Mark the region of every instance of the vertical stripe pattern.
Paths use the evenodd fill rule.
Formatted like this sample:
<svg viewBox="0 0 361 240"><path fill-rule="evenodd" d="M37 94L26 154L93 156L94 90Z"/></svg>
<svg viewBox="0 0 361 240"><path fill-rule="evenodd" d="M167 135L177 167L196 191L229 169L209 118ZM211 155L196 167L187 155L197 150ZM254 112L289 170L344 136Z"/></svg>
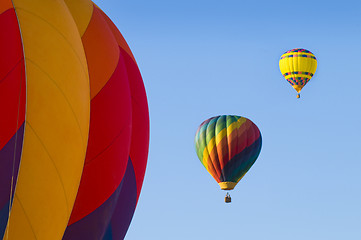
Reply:
<svg viewBox="0 0 361 240"><path fill-rule="evenodd" d="M144 86L139 70L132 54L123 37L108 17L90 1L82 0L82 4L72 1L66 1L78 27L82 40L88 64L90 81L91 105L89 140L83 173L77 197L69 223L63 239L123 239L130 224L141 188L146 165L149 140L149 116ZM117 212L116 209L124 209Z"/></svg>
<svg viewBox="0 0 361 240"><path fill-rule="evenodd" d="M89 80L85 55L77 29L66 6L63 1L53 1L35 0L31 1L13 0L15 12L18 22L16 26L20 31L25 71L25 95L26 100L23 143L13 203L4 235L7 239L61 239L68 222L78 189L85 157L89 128ZM10 92L5 95L11 96Z"/></svg>
<svg viewBox="0 0 361 240"><path fill-rule="evenodd" d="M140 194L146 168L149 142L149 116L147 100L144 84L134 56L120 32L110 19L90 0L2 0L0 4L0 190L0 236L4 239L50 240L71 239L123 239L132 219Z"/></svg>

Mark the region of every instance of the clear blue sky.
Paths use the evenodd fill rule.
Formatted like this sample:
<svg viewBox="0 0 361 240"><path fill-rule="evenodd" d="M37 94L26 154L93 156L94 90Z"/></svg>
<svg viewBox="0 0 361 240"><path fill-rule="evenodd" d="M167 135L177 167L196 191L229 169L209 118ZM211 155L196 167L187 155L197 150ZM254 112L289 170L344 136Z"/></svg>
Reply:
<svg viewBox="0 0 361 240"><path fill-rule="evenodd" d="M140 200L125 240L193 240L234 239L261 240L356 240L361 239L361 92L361 1L241 1L237 0L219 1L207 0L158 1L136 0L129 1L109 0L96 0L97 4L110 16L127 40L139 65L147 90L151 122L151 135L148 165ZM257 161L232 193L232 204L224 204L224 192L202 166L195 153L193 140L197 127L204 119L221 114L235 114L249 118L260 127L263 138L263 147ZM306 48L317 56L318 68L314 77L301 92L301 99L296 99L296 93L281 75L278 66L278 61L283 52L295 48Z"/></svg>

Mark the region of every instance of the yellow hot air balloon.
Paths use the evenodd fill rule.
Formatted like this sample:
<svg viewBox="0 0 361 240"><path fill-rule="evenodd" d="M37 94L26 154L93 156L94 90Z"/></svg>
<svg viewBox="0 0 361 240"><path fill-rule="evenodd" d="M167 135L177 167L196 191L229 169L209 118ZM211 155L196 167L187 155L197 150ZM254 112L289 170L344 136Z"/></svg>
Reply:
<svg viewBox="0 0 361 240"><path fill-rule="evenodd" d="M279 63L280 70L285 78L292 86L298 93L296 98L299 98L301 89L308 83L315 73L317 66L317 61L315 55L311 52L305 49L296 48L298 49L293 49L284 53L281 57Z"/></svg>

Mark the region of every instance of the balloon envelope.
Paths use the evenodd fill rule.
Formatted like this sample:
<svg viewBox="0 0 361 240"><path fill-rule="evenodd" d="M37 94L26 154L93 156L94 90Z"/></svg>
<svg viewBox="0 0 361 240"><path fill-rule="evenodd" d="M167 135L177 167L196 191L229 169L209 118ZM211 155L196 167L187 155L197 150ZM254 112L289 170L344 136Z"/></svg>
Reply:
<svg viewBox="0 0 361 240"><path fill-rule="evenodd" d="M305 49L297 48L298 49L293 49L286 52L281 56L279 63L280 70L282 74L285 78L299 94L304 86L308 83L315 73L317 66L317 61L315 55L311 52Z"/></svg>
<svg viewBox="0 0 361 240"><path fill-rule="evenodd" d="M226 190L232 190L252 166L258 157L260 153L262 142L261 134L257 126L250 120L244 117L229 115L223 115L221 116L213 117L203 122L199 127L196 133L195 140L195 146L198 157L206 169L220 185L221 189Z"/></svg>
<svg viewBox="0 0 361 240"><path fill-rule="evenodd" d="M7 239L123 239L131 221L139 197L146 168L149 138L149 114L144 84L134 57L120 32L108 17L91 0L61 0L57 1L39 0L2 0L0 6L0 115L5 117L0 117L0 237Z"/></svg>

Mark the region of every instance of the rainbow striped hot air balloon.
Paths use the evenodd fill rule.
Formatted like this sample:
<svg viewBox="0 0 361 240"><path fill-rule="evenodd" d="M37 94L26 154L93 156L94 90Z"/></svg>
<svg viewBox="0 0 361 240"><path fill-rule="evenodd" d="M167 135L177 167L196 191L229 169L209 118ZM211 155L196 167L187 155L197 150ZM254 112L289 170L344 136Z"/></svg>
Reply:
<svg viewBox="0 0 361 240"><path fill-rule="evenodd" d="M317 66L317 61L315 55L311 52L305 49L297 48L298 49L293 49L284 53L281 57L279 63L280 70L285 78L292 86L297 92L297 98L301 97L300 96L300 92L304 86L308 83L315 73Z"/></svg>
<svg viewBox="0 0 361 240"><path fill-rule="evenodd" d="M146 93L140 72L128 45L117 28L104 12L89 0L0 0L0 195L0 238L16 240L107 239L123 239L131 221L141 189L147 161L149 137L149 117Z"/></svg>
<svg viewBox="0 0 361 240"><path fill-rule="evenodd" d="M221 116L213 117L203 122L199 127L196 133L195 140L195 146L198 157L203 165L218 183L222 190L232 190L252 166L258 157L260 153L262 142L261 134L257 126L250 120L244 117L229 115L223 115ZM226 197L226 202L230 202L230 198Z"/></svg>

